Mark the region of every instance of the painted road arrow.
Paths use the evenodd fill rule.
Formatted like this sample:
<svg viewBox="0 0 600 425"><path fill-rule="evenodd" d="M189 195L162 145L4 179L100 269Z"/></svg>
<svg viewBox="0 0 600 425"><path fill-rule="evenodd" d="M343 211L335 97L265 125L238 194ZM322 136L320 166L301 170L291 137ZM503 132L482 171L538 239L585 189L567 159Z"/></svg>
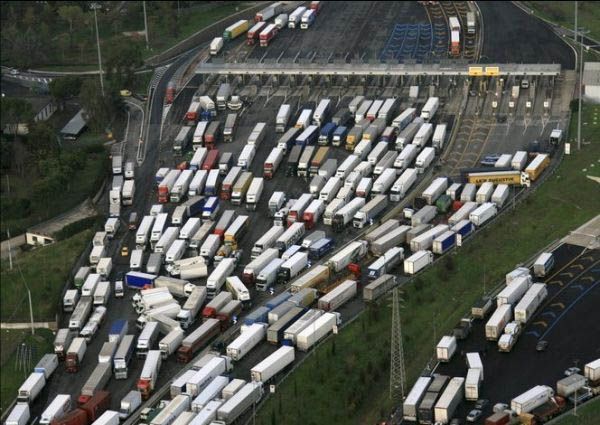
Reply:
<svg viewBox="0 0 600 425"><path fill-rule="evenodd" d="M550 317L554 318L556 317L556 313L555 313L551 311L546 311L542 313L541 312L541 316L547 315L548 316L552 316Z"/></svg>
<svg viewBox="0 0 600 425"><path fill-rule="evenodd" d="M592 276L586 276L582 278L581 277L581 281L592 281L593 283L594 279Z"/></svg>
<svg viewBox="0 0 600 425"><path fill-rule="evenodd" d="M574 288L577 289L582 290L585 288L581 285L571 285L570 288Z"/></svg>
<svg viewBox="0 0 600 425"><path fill-rule="evenodd" d="M564 272L560 274L563 275L564 275L570 278L574 277L573 276L573 273L568 272Z"/></svg>
<svg viewBox="0 0 600 425"><path fill-rule="evenodd" d="M544 327L545 328L547 328L548 325L547 324L545 321L536 321L538 322L534 322L533 325L540 325Z"/></svg>
<svg viewBox="0 0 600 425"><path fill-rule="evenodd" d="M570 266L573 268L578 268L579 270L583 270L584 268L585 267L581 264L577 264Z"/></svg>
<svg viewBox="0 0 600 425"><path fill-rule="evenodd" d="M536 337L537 338L539 338L540 334L536 331L529 331L525 333L528 335L532 335Z"/></svg>
<svg viewBox="0 0 600 425"><path fill-rule="evenodd" d="M565 307L564 303L560 302L556 302L558 303L554 303L549 306L553 307L557 306L560 307L562 309L566 308Z"/></svg>

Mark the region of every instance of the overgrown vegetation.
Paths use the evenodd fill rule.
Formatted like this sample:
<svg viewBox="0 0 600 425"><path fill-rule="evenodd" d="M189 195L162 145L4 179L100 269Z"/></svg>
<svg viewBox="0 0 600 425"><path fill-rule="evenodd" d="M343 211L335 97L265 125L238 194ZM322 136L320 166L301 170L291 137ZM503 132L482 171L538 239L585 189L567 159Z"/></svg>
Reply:
<svg viewBox="0 0 600 425"><path fill-rule="evenodd" d="M506 212L494 223L477 234L474 239L461 248L448 260L439 262L404 288L402 317L406 370L411 385L432 356L436 338L451 329L484 291L484 283L488 289L516 264L530 257L543 247L595 216L600 210L600 191L598 183L587 178L589 173L599 176L594 167L600 155L600 144L584 142L582 150L565 157L557 172L513 211ZM387 417L393 407L389 397L389 376L390 310L388 300L384 300L375 308L369 308L354 322L324 344L282 384L259 412L257 424L269 424L373 423ZM600 128L591 124L600 117L600 106L586 105L583 112L583 140L596 141L600 138ZM575 129L576 119L571 122L571 129Z"/></svg>
<svg viewBox="0 0 600 425"><path fill-rule="evenodd" d="M577 416L575 416L573 410L557 419L554 425L597 425L600 417L600 398L596 397L596 398L581 406L578 406L577 412Z"/></svg>
<svg viewBox="0 0 600 425"><path fill-rule="evenodd" d="M564 1L525 1L524 4L531 9L544 18L570 29L574 28L574 22L575 6L574 2ZM578 1L578 26L583 27L589 31L589 35L597 40L600 40L600 9L597 2L591 1Z"/></svg>
<svg viewBox="0 0 600 425"><path fill-rule="evenodd" d="M21 254L13 260L13 270L9 269L9 259L2 259L1 264L0 307L0 317L1 321L20 322L29 322L29 307L27 297L27 286L31 292L34 321L51 321L55 319L58 306L60 305L60 295L65 283L69 278L69 274L75 262L91 238L93 231L85 230L65 240Z"/></svg>
<svg viewBox="0 0 600 425"><path fill-rule="evenodd" d="M16 397L17 391L20 386L36 364L44 354L54 351L52 346L54 338L52 331L45 329L36 329L35 335L31 335L31 330L2 330L1 338L2 340L2 359L0 365L0 408L2 413ZM23 362L23 357L19 355L19 350L25 350L20 353L31 352L31 359Z"/></svg>
<svg viewBox="0 0 600 425"><path fill-rule="evenodd" d="M23 68L43 67L58 70L65 70L65 66L88 70L90 65L97 66L96 40L94 13L87 3L58 1L60 2L7 2L2 9L1 15L2 33L0 55L2 65ZM109 73L113 67L110 58L118 58L117 68L125 63L139 65L142 58L156 54L206 26L233 13L246 6L240 2L148 1L146 7L150 50L146 49L143 8L142 2L103 2L101 9L97 10L97 18L104 63Z"/></svg>

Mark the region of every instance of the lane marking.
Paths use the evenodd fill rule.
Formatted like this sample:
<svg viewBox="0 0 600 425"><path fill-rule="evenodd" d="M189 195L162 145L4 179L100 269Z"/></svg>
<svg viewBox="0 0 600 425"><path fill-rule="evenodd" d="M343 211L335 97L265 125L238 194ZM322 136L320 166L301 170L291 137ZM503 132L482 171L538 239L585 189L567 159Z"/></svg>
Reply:
<svg viewBox="0 0 600 425"><path fill-rule="evenodd" d="M556 302L558 303L554 303L550 305L552 307L557 306L561 308L562 309L566 308L565 307L565 304L561 302Z"/></svg>
<svg viewBox="0 0 600 425"><path fill-rule="evenodd" d="M534 325L540 325L544 327L545 329L546 327L547 329L548 325L545 321L537 321L532 324Z"/></svg>

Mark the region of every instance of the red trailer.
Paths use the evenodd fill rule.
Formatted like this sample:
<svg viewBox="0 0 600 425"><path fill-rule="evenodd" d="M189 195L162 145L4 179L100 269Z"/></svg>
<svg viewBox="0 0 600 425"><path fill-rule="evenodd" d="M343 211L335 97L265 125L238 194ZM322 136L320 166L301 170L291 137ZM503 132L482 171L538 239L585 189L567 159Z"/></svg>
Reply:
<svg viewBox="0 0 600 425"><path fill-rule="evenodd" d="M182 342L182 345L178 348L176 356L179 363L187 363L192 360L196 353L210 342L215 337L220 333L220 324L219 320L209 318L205 320L203 324L193 332L186 337Z"/></svg>
<svg viewBox="0 0 600 425"><path fill-rule="evenodd" d="M165 98L165 103L168 104L172 104L174 100L176 92L176 87L174 82L169 82L166 89Z"/></svg>
<svg viewBox="0 0 600 425"><path fill-rule="evenodd" d="M201 169L204 170L209 171L217 167L219 158L219 150L217 149L213 149L209 151L208 151L207 155L202 165Z"/></svg>
<svg viewBox="0 0 600 425"><path fill-rule="evenodd" d="M258 22L248 31L247 36L247 42L246 40L247 45L254 45L259 37L259 35L264 28L268 25L266 22Z"/></svg>
<svg viewBox="0 0 600 425"><path fill-rule="evenodd" d="M260 46L262 47L266 47L268 46L270 41L274 38L277 33L278 30L275 24L270 24L260 33L259 37L260 41Z"/></svg>

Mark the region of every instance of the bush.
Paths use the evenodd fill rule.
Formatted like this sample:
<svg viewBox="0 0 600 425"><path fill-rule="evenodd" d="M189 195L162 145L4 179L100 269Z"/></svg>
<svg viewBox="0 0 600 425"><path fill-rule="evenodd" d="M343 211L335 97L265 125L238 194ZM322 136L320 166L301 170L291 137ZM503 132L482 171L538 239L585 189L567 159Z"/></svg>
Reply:
<svg viewBox="0 0 600 425"><path fill-rule="evenodd" d="M31 214L31 202L29 199L21 198L7 198L2 200L0 204L1 214L4 219L10 219L26 217Z"/></svg>
<svg viewBox="0 0 600 425"><path fill-rule="evenodd" d="M61 230L54 235L57 241L63 240L81 232L82 231L91 228L96 228L101 224L102 220L102 216L93 216L78 221L70 224L66 226Z"/></svg>

